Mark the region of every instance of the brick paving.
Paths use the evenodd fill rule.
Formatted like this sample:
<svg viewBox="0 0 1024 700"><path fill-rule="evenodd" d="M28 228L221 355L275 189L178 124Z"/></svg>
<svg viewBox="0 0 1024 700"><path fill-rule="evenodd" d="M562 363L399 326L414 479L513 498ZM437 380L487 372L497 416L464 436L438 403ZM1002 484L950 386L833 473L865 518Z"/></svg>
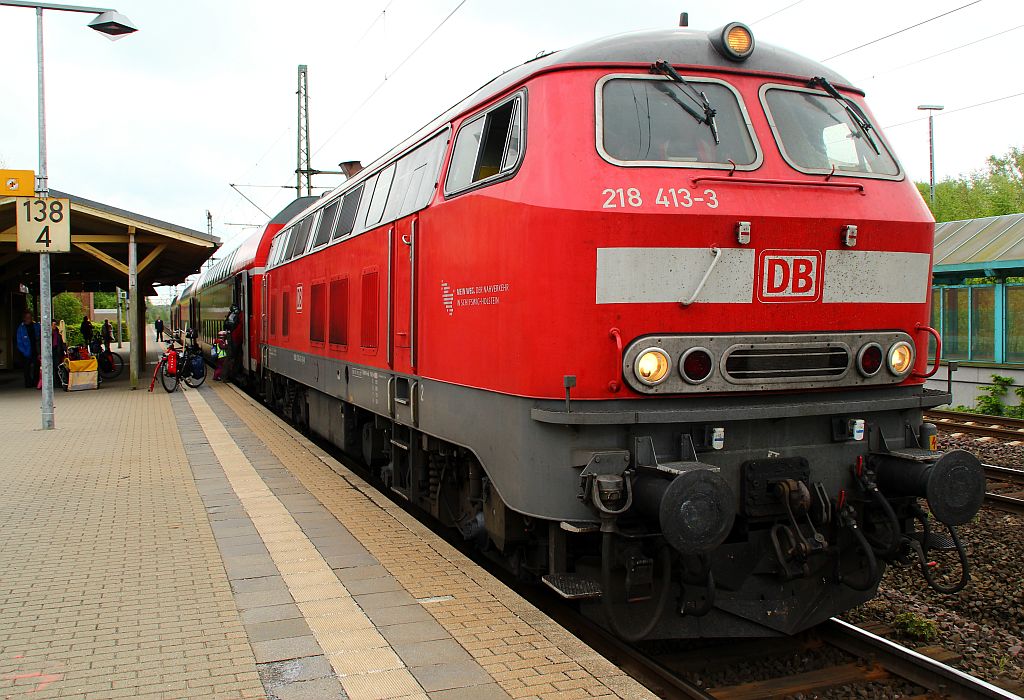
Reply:
<svg viewBox="0 0 1024 700"><path fill-rule="evenodd" d="M354 597L382 630L391 624L422 619L424 610L472 660L506 696L517 698L652 698L656 696L438 537L334 459L234 387L218 385L203 395L219 416L237 415L248 431L235 424L226 426L237 443L250 431L259 437L271 455L329 511L373 558L385 575L398 584L402 591ZM437 675L412 671L427 692L436 689L431 683L443 683L444 674L457 672L457 668L439 669ZM384 615L371 613L374 596L394 596ZM410 658L396 642L393 646L411 667ZM482 695L454 694L445 697L477 698ZM335 571L343 579L345 567L336 567ZM423 650L429 659L430 647Z"/></svg>
<svg viewBox="0 0 1024 700"><path fill-rule="evenodd" d="M20 389L20 376L0 390L0 485L0 698L101 698L264 697L255 658L233 598L226 572L176 428L168 395L127 390L125 383L87 392L56 395L56 431L39 431L39 392Z"/></svg>
<svg viewBox="0 0 1024 700"><path fill-rule="evenodd" d="M652 698L648 691L436 536L321 450L232 386L215 385L169 395L109 386L99 391L57 395L57 432L39 432L38 392L17 389L0 386L0 438L7 449L0 475L0 698L173 698L190 697L295 699L423 698L481 700L504 698Z"/></svg>

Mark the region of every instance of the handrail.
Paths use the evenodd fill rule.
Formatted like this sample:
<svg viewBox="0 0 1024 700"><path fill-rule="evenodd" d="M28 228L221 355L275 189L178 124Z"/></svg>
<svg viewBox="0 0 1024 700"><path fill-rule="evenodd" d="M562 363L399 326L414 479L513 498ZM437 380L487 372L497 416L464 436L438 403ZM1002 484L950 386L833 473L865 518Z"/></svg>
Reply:
<svg viewBox="0 0 1024 700"><path fill-rule="evenodd" d="M614 327L609 330L609 337L615 341L617 352L617 364L615 373L617 377L622 372L623 348L623 343L621 333L617 327ZM616 393L621 390L621 385L617 379L614 379L608 383L608 388L611 392Z"/></svg>
<svg viewBox="0 0 1024 700"><path fill-rule="evenodd" d="M942 341L940 333L933 328L919 322L916 325L916 331L924 330L934 337L936 342L936 347L935 364L929 372L925 373L914 372L912 376L920 378L931 378L939 369L942 347Z"/></svg>
<svg viewBox="0 0 1024 700"><path fill-rule="evenodd" d="M692 180L694 186L702 182L715 182L757 185L827 187L833 188L854 189L864 195L864 185L859 183L822 181L813 181L789 179L763 178L756 179L730 176L711 176L697 177Z"/></svg>
<svg viewBox="0 0 1024 700"><path fill-rule="evenodd" d="M701 292L715 267L718 263L722 255L722 249L714 245L710 250L714 257L695 290L687 300L680 302L683 307L687 307L693 303Z"/></svg>

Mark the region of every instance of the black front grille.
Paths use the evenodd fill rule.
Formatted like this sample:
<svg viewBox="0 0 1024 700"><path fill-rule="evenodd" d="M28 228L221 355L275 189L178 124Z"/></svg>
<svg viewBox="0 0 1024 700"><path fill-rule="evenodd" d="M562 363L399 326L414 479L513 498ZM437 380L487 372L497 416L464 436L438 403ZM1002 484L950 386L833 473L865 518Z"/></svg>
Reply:
<svg viewBox="0 0 1024 700"><path fill-rule="evenodd" d="M851 360L849 348L841 345L825 344L803 344L799 345L741 346L729 349L725 361L725 373L731 381L744 382L759 382L769 380L831 381L842 377L849 369Z"/></svg>

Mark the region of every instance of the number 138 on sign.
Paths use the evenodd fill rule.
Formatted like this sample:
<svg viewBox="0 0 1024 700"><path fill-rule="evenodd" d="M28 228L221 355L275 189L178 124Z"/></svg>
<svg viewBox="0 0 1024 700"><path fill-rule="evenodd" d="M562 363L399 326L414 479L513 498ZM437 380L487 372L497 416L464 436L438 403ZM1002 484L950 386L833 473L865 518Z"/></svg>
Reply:
<svg viewBox="0 0 1024 700"><path fill-rule="evenodd" d="M51 253L70 252L70 204L68 199L17 197L17 251L22 252Z"/></svg>

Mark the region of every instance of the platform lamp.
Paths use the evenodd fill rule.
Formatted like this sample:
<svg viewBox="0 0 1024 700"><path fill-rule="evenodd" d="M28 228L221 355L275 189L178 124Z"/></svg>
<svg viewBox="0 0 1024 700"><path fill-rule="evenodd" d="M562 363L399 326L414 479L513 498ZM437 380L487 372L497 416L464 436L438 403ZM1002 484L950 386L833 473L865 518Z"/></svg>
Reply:
<svg viewBox="0 0 1024 700"><path fill-rule="evenodd" d="M43 28L43 10L74 12L97 15L87 26L115 40L138 30L133 23L125 16L110 8L104 8L68 5L27 0L0 0L0 6L34 8L36 13L37 56L38 70L38 141L39 155L36 194L41 199L49 196L47 168L44 75ZM40 286L39 297L41 317L41 345L42 426L43 430L54 429L53 388L53 368L52 345L49 339L52 318L51 307L50 262L48 253L40 253Z"/></svg>
<svg viewBox="0 0 1024 700"><path fill-rule="evenodd" d="M933 122L934 112L943 110L945 106L939 105L926 105L918 105L918 110L924 111L928 111L929 137L930 180L930 202L934 207L935 191L935 172L934 149L934 135Z"/></svg>

